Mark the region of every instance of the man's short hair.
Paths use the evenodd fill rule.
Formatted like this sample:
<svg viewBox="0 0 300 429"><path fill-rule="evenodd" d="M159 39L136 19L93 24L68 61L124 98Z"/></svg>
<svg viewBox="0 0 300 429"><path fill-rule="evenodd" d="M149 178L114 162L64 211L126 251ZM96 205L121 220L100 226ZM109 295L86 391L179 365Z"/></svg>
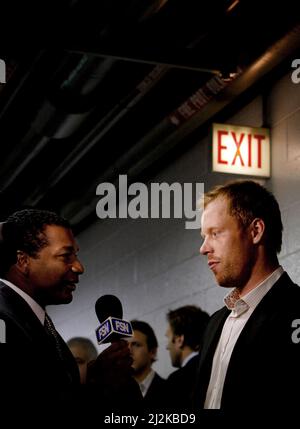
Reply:
<svg viewBox="0 0 300 429"><path fill-rule="evenodd" d="M184 345L188 346L192 349L196 351L200 349L201 344L204 331L206 327L210 316L206 312L202 310L198 307L193 305L187 305L168 312L167 315L167 319L170 325L173 335L177 336L184 335Z"/></svg>
<svg viewBox="0 0 300 429"><path fill-rule="evenodd" d="M2 276L6 274L10 267L16 263L17 259L17 251L20 250L25 252L32 257L36 257L39 251L48 244L47 238L44 232L45 228L49 225L55 225L64 227L69 229L70 225L67 220L53 212L45 210L31 209L23 209L25 210L18 211L9 216L5 222L1 226L2 236L0 246L0 275Z"/></svg>
<svg viewBox="0 0 300 429"><path fill-rule="evenodd" d="M148 348L149 351L151 351L158 348L158 342L155 334L154 331L151 326L147 323L143 321L135 320L131 320L132 329L135 330L139 331L146 336L146 341Z"/></svg>
<svg viewBox="0 0 300 429"><path fill-rule="evenodd" d="M279 206L273 194L256 182L249 180L238 180L229 182L227 184L217 186L208 192L204 194L204 208L211 202L220 197L226 198L229 203L229 214L236 218L242 228L247 228L255 218L259 218L263 220L265 225L264 242L270 252L280 253L282 242L282 234L283 228Z"/></svg>
<svg viewBox="0 0 300 429"><path fill-rule="evenodd" d="M92 341L88 338L84 337L73 337L67 341L67 344L69 348L74 347L80 347L85 351L88 358L88 361L95 360L97 357L98 353L96 348Z"/></svg>

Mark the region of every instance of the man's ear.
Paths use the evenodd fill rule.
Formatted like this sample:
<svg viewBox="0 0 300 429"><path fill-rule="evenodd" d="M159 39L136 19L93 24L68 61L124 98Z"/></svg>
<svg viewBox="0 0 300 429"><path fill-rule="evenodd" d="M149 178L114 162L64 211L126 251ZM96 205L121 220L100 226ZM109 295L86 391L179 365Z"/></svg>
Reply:
<svg viewBox="0 0 300 429"><path fill-rule="evenodd" d="M180 347L178 348L183 348L184 344L184 336L183 334L181 335L177 335L176 338L176 344Z"/></svg>
<svg viewBox="0 0 300 429"><path fill-rule="evenodd" d="M25 275L29 274L28 273L29 267L29 258L28 254L20 250L18 250L17 253L17 260L16 265L19 270Z"/></svg>
<svg viewBox="0 0 300 429"><path fill-rule="evenodd" d="M153 362L156 361L157 352L157 348L152 348L154 349L149 350L150 358Z"/></svg>
<svg viewBox="0 0 300 429"><path fill-rule="evenodd" d="M260 218L255 218L252 222L250 226L251 230L251 234L252 238L254 244L259 244L257 243L261 242L265 229L265 225L263 220Z"/></svg>

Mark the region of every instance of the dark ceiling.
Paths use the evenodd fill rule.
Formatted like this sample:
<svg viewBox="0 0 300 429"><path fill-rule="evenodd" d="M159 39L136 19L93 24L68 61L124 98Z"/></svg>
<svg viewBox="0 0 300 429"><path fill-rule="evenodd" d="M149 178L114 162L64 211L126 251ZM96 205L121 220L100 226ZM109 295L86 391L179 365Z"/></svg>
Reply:
<svg viewBox="0 0 300 429"><path fill-rule="evenodd" d="M119 174L127 174L132 181L149 179L161 165L186 150L215 119L223 119L244 100L255 95L255 91L268 88L273 79L289 69L292 59L300 55L300 19L298 2L288 0L270 3L263 0L97 0L45 0L37 2L10 1L8 6L1 6L0 45L0 58L6 62L6 83L0 84L0 136L1 148L0 177L0 214L2 219L14 210L29 206L55 209L68 218L78 232L96 217L96 186L103 181L114 182Z"/></svg>

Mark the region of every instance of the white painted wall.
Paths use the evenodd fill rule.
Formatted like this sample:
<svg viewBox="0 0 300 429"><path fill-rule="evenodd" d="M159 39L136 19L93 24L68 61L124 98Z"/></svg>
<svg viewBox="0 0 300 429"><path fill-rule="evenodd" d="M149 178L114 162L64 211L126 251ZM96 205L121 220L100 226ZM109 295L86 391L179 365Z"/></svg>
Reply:
<svg viewBox="0 0 300 429"><path fill-rule="evenodd" d="M95 342L94 331L98 323L94 309L95 300L103 294L109 293L118 296L123 304L125 319L137 318L149 322L156 332L160 344L158 360L154 367L162 376L166 376L173 370L170 364L168 353L165 349L166 311L187 304L197 304L210 313L222 306L222 298L226 292L216 285L203 257L199 255L200 240L199 231L185 229L183 220L174 219L146 220L122 220L110 219L105 221L98 221L79 235L80 255L86 271L74 296L73 302L67 306L53 307L49 309L58 329L66 340L75 335L87 336ZM284 244L281 256L281 262L296 282L300 283L300 265L298 261L300 248L300 85L293 84L288 74L273 87L268 100L268 109L272 133L272 179L264 182L269 189L274 192L282 208L284 227ZM223 174L212 174L208 164L209 136L192 148L172 165L153 178L152 182L204 182L206 191L215 184L222 183L231 178ZM262 123L262 97L258 97L229 120L228 123L261 127Z"/></svg>

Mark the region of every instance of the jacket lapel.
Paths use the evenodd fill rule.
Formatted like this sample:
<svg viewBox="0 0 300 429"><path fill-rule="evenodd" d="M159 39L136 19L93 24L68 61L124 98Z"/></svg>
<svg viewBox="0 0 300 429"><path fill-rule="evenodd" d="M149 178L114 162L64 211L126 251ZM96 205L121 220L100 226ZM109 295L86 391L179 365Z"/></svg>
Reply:
<svg viewBox="0 0 300 429"><path fill-rule="evenodd" d="M258 335L263 334L265 330L269 327L269 324L273 318L277 316L282 310L282 300L287 290L294 285L287 273L283 273L279 280L276 282L270 290L259 303L251 315L240 334L233 351L233 356L240 353L240 349L248 346L250 347L254 340L258 339Z"/></svg>
<svg viewBox="0 0 300 429"><path fill-rule="evenodd" d="M203 345L200 351L200 357L198 373L198 381L196 386L194 398L195 398L195 407L203 407L209 382L213 359L214 353L216 348L225 322L230 312L226 307L224 307L213 315L206 330L204 338Z"/></svg>

